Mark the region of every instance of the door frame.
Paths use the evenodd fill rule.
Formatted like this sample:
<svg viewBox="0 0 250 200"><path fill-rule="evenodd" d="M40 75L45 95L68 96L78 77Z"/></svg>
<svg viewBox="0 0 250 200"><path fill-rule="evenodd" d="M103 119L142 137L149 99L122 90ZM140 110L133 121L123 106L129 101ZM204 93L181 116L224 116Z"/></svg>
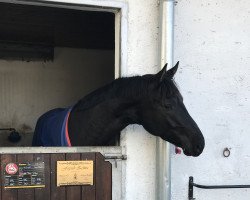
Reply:
<svg viewBox="0 0 250 200"><path fill-rule="evenodd" d="M85 11L96 11L111 12L115 14L115 78L127 75L127 48L128 26L128 3L114 0L47 0L0 0L0 2L27 5L43 6L60 8L73 9ZM126 166L125 161L117 160L111 162L113 170L112 175L112 200L119 200L124 198L125 186L124 182L125 180L125 170ZM120 155L126 153L125 147L120 147L86 147L61 148L62 147L56 148L57 147L45 148L47 147L36 148L36 151L41 153L48 152L54 153L63 151L67 153L74 152L82 152L91 151L100 152L106 155ZM11 153L18 152L20 153L32 150L32 153L35 149L29 149L33 147L15 147L11 148L7 147L0 147L0 153Z"/></svg>

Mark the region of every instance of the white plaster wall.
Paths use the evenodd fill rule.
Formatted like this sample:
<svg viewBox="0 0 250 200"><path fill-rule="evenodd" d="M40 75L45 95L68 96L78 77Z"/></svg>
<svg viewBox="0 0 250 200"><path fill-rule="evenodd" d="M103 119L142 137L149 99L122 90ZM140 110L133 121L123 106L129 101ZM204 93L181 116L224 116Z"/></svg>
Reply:
<svg viewBox="0 0 250 200"><path fill-rule="evenodd" d="M14 127L23 134L23 139L17 145L31 145L30 142L36 121L40 115L49 110L58 107L67 107L72 105L89 92L109 82L114 79L114 51L108 50L93 50L64 48L55 48L54 62L32 62L12 61L0 60L0 107L1 111L0 118L0 127ZM0 137L0 146L13 145L6 140L7 135L1 132Z"/></svg>
<svg viewBox="0 0 250 200"><path fill-rule="evenodd" d="M157 0L138 1L128 0L128 24L127 63L126 70L128 74L126 75L153 73L157 72L160 68L158 64L159 60L158 51L158 25L159 9ZM141 126L135 125L134 126L130 126L124 130L121 139L121 144L126 147L128 159L126 163L125 184L124 199L129 200L155 200L155 190L156 162L155 164L156 156L156 137L149 135Z"/></svg>
<svg viewBox="0 0 250 200"><path fill-rule="evenodd" d="M191 158L180 155L172 155L172 200L188 200L188 176L194 176L195 182L202 184L250 184L250 139L249 135L250 113L250 36L250 1L244 0L179 0L175 10L175 61L180 60L180 68L177 74L176 79L179 86L184 97L184 101L190 113L196 121L204 134L206 142L206 146L203 154L197 158ZM194 197L198 200L248 200L250 195L250 189L214 190L203 190L195 188ZM225 147L231 148L231 154L229 158L224 158L222 152Z"/></svg>

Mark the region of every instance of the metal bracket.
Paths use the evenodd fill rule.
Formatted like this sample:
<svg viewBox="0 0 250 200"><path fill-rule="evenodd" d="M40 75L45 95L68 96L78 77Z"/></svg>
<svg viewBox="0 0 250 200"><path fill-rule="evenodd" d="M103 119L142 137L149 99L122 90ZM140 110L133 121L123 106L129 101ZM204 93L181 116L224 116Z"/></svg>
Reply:
<svg viewBox="0 0 250 200"><path fill-rule="evenodd" d="M104 155L105 159L110 160L110 159L113 160L111 159L120 160L127 160L127 155L117 155L119 156L115 155L108 155L106 154Z"/></svg>
<svg viewBox="0 0 250 200"><path fill-rule="evenodd" d="M105 154L105 156L104 154L105 160L114 160L115 162L115 166L117 169L117 160L127 160L127 155L109 155Z"/></svg>
<svg viewBox="0 0 250 200"><path fill-rule="evenodd" d="M189 200L195 200L195 198L193 198L193 177L189 177L189 187L188 194Z"/></svg>

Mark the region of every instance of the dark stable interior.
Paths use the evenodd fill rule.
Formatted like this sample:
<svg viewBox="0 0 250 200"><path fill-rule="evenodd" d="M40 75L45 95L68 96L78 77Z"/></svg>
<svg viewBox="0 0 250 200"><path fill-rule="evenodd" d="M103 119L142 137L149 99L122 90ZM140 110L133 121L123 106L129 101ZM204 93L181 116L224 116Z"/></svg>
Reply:
<svg viewBox="0 0 250 200"><path fill-rule="evenodd" d="M54 57L54 47L63 47L87 49L108 50L115 50L115 17L114 13L107 12L87 11L52 7L27 5L8 3L0 3L0 59L9 60L34 61L53 61ZM4 127L0 127L0 133L6 131L10 133L8 140L14 143L20 140L19 134L14 128Z"/></svg>
<svg viewBox="0 0 250 200"><path fill-rule="evenodd" d="M107 12L83 11L79 10L59 8L41 6L25 5L18 4L0 3L0 58L8 59L24 59L39 60L39 56L45 60L53 60L53 47L66 47L92 49L114 49L115 44L114 37L115 32L114 27L114 14Z"/></svg>

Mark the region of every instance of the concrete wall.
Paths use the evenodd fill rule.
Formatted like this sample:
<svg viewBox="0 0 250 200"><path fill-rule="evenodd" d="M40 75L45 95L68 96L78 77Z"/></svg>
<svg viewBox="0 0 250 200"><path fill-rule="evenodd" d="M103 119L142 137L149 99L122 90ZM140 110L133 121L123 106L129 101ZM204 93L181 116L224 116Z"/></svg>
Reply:
<svg viewBox="0 0 250 200"><path fill-rule="evenodd" d="M158 38L158 32L159 6L156 0L138 1L128 0L128 24L127 59L127 75L153 73L157 72L160 68L158 64L159 61L158 48L159 43ZM155 164L156 156L156 138L147 133L141 126L134 125L126 128L121 136L121 144L126 147L128 159L126 162L125 183L124 199L129 200L155 200L155 189L156 183L155 179L156 171L156 162Z"/></svg>
<svg viewBox="0 0 250 200"><path fill-rule="evenodd" d="M36 121L40 115L52 108L70 106L91 91L113 80L114 78L114 51L74 49L68 48L55 48L55 58L53 62L33 62L11 61L0 60L0 106L1 110L0 121L0 127L14 127L23 134L23 141L15 145L30 145L30 142ZM0 132L0 146L8 146L14 144L6 143L7 134Z"/></svg>
<svg viewBox="0 0 250 200"><path fill-rule="evenodd" d="M184 101L188 109L202 130L206 141L206 146L203 154L197 158L191 158L180 155L172 155L172 200L187 200L188 188L188 177L192 175L197 183L206 184L250 184L250 149L249 140L250 108L249 104L250 96L250 36L250 2L246 0L208 0L204 1L196 0L179 0L175 12L175 61L180 60L180 68L176 77L177 82L184 97ZM250 189L216 190L202 190L196 188L194 192L196 199L205 200L249 200ZM227 158L223 157L223 149L227 147L231 149L231 155Z"/></svg>

